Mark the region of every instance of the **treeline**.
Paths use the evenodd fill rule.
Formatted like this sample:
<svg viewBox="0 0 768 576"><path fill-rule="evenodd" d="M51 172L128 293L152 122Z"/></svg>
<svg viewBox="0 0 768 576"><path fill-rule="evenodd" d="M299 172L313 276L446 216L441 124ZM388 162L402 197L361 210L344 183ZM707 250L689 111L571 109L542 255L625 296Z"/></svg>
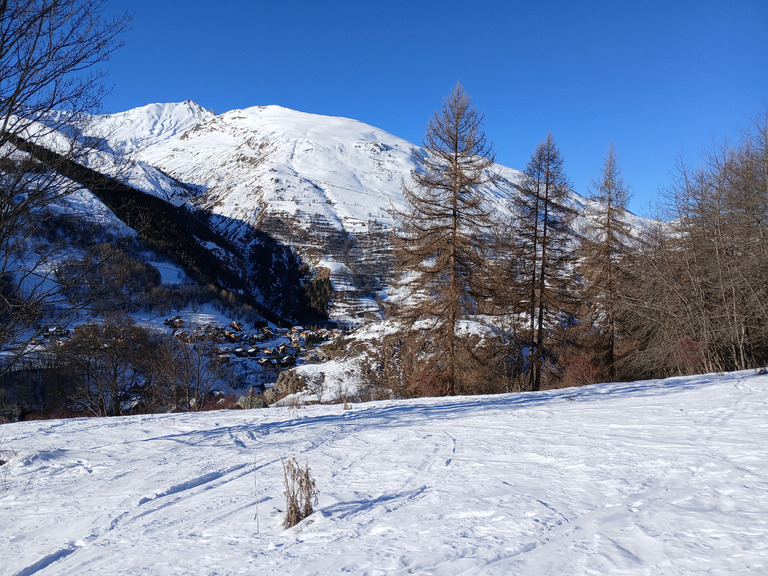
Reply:
<svg viewBox="0 0 768 576"><path fill-rule="evenodd" d="M622 329L632 340L626 363L629 370L642 375L719 371L764 367L768 361L768 117L766 113L735 146L724 146L707 154L702 165L695 168L680 166L676 182L668 192L666 203L668 223L647 231L639 245L627 254L622 267L623 278L620 314Z"/></svg>
<svg viewBox="0 0 768 576"><path fill-rule="evenodd" d="M395 243L402 295L389 307L389 318L397 329L369 354L366 372L370 385L402 395L447 394L517 391L700 372L752 368L768 363L768 115L734 147L726 146L706 158L703 168L681 168L678 179L665 198L669 218L643 230L631 230L626 220L628 195L614 149L610 148L594 189L589 213L579 220L578 230L563 159L551 134L538 145L514 190L505 222L484 200L485 192L499 183L493 169L494 156L482 130L482 119L459 84L428 125L420 167L405 190L406 209L399 213L400 226Z"/></svg>

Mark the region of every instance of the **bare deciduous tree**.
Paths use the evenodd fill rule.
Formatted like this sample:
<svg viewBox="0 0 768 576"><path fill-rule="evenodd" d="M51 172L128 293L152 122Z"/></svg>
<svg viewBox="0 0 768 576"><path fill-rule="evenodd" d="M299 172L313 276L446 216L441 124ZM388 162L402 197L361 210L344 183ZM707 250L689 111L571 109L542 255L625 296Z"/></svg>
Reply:
<svg viewBox="0 0 768 576"><path fill-rule="evenodd" d="M126 27L126 18L107 20L103 17L104 0L0 0L0 327L0 347L15 338L34 336L34 325L44 316L53 317L70 309L63 295L52 281L53 262L61 259L56 243L42 244L38 241L52 218L48 206L80 187L18 149L18 145L22 140L54 148L68 159L80 159L94 143L79 137L86 113L96 110L104 93L102 85L103 72L97 67L106 61L117 46L117 37Z"/></svg>
<svg viewBox="0 0 768 576"><path fill-rule="evenodd" d="M153 381L153 388L156 401L167 410L195 411L203 409L212 393L218 388L234 385L234 377L228 367L217 359L217 343L215 337L208 335L201 335L189 343L182 342L176 338L169 338L163 341L157 364L154 368Z"/></svg>
<svg viewBox="0 0 768 576"><path fill-rule="evenodd" d="M767 121L755 126L737 146L724 146L705 156L703 165L693 170L682 164L669 197L673 220L647 237L642 252L633 259L632 272L637 280L627 284L628 291L622 302L622 312L639 343L638 351L632 354L632 362L642 374L655 375L741 369L764 365L768 360L768 197L768 156L765 144L768 125Z"/></svg>
<svg viewBox="0 0 768 576"><path fill-rule="evenodd" d="M138 326L128 317L115 316L102 323L92 323L78 326L57 352L60 370L67 380L71 390L70 400L84 411L95 416L114 416L129 412L142 397L142 388L145 381L145 367L155 348L151 333L145 328Z"/></svg>

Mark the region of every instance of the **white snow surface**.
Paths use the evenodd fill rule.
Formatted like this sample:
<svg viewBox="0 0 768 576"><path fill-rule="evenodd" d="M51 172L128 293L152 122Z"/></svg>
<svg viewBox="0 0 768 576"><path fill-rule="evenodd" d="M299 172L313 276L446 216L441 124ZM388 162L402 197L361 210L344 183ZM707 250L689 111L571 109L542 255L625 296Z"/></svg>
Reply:
<svg viewBox="0 0 768 576"><path fill-rule="evenodd" d="M93 126L88 130L105 136L110 143L119 143L121 152L127 153L147 147L182 133L214 115L191 100L179 103L154 103L120 113L95 117Z"/></svg>
<svg viewBox="0 0 768 576"><path fill-rule="evenodd" d="M227 218L255 224L262 208L274 213L293 215L299 208L303 219L318 215L336 229L365 229L369 220L381 220L391 223L390 208L402 201L402 181L415 165L412 156L415 146L382 130L348 118L323 116L295 111L278 106L260 106L213 115L192 101L180 103L153 104L117 114L98 117L91 131L103 135L114 149L128 151L139 164L154 166L206 195L205 202L213 212ZM142 178L132 175L128 178L148 191L153 191L157 183L142 183Z"/></svg>
<svg viewBox="0 0 768 576"><path fill-rule="evenodd" d="M349 411L339 405L19 423L0 426L0 445L7 463L0 467L0 537L3 543L1 575L148 574L158 575L309 574L425 575L530 574L735 575L768 573L768 377L743 372L510 395L393 401L353 405ZM321 494L316 512L292 529L282 529L284 509L282 456L308 462Z"/></svg>

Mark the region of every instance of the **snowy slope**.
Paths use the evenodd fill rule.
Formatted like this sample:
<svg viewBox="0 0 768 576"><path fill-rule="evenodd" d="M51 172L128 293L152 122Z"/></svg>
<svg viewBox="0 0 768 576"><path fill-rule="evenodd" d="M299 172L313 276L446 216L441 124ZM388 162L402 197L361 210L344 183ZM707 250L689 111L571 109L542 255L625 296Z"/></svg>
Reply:
<svg viewBox="0 0 768 576"><path fill-rule="evenodd" d="M139 150L181 134L215 115L190 100L180 103L155 103L120 113L95 117L94 124L90 129L92 133L102 135L121 152L130 153Z"/></svg>
<svg viewBox="0 0 768 576"><path fill-rule="evenodd" d="M304 223L308 223L310 214L320 216L339 229L357 226L371 218L388 218L389 205L401 198L402 177L414 166L411 156L415 146L383 131L354 120L302 113L277 106L257 107L227 112L217 116L188 101L180 104L155 104L100 119L96 128L106 133L113 148L130 150L138 160L159 168L171 176L204 191L206 206L217 214L255 224L262 209L292 216L300 206Z"/></svg>
<svg viewBox="0 0 768 576"><path fill-rule="evenodd" d="M131 152L134 157L203 192L206 199L202 203L215 213L256 224L264 218L264 211L288 216L301 215L297 220L306 225L315 217L323 218L339 230L364 231L367 223L372 220L392 225L391 208L402 206L402 186L410 181L410 172L418 167L414 156L422 153L420 147L377 128L352 119L311 114L276 106L258 106L215 115L190 100L180 103L153 104L97 119L93 131L105 136L114 149ZM521 174L518 170L496 164L494 169L502 178L501 183L484 191L490 202L502 210ZM579 213L588 215L595 210L587 200L574 192L570 203ZM629 214L632 225L642 225L643 220Z"/></svg>
<svg viewBox="0 0 768 576"><path fill-rule="evenodd" d="M402 203L402 184L415 166L413 154L418 148L381 130L354 120L302 113L275 106L235 110L216 116L191 102L175 104L155 104L96 119L92 133L104 136L112 150L129 150L132 164L124 173L132 185L176 203L185 203L212 215L211 223L217 231L247 251L256 227L295 249L309 266L329 269L337 294L333 317L348 320L362 309L377 309L371 294L360 297L356 279L376 277L383 281L381 253L389 250L385 239L392 222L391 208Z"/></svg>
<svg viewBox="0 0 768 576"><path fill-rule="evenodd" d="M0 537L4 543L0 569L1 575L128 574L240 574L497 575L526 574L739 575L768 573L768 377L736 373L489 397L428 399L356 405L346 412L340 405L260 410L18 423L0 426L0 443L9 462L0 468ZM282 530L283 508L281 456L308 462L321 492L317 512L293 529Z"/></svg>
<svg viewBox="0 0 768 576"><path fill-rule="evenodd" d="M179 103L152 104L118 114L96 117L90 133L104 138L111 150L129 152L130 165L120 169L131 185L179 204L186 204L212 215L211 223L216 230L247 251L255 227L294 249L312 269L327 268L337 293L332 314L335 319L356 324L355 318L379 310L373 296L384 293L390 280L388 266L389 230L395 223L392 210L403 207L403 185L409 183L419 155L425 153L419 147L382 130L355 120L304 113L276 106L259 106L216 115L191 101ZM517 170L498 165L494 169L501 179L483 190L491 210L496 210L501 221L509 220L510 200L521 175ZM570 203L579 215L588 218L595 214L595 205L574 192ZM645 226L644 221L629 214L630 225L638 230ZM583 217L575 228L583 228Z"/></svg>

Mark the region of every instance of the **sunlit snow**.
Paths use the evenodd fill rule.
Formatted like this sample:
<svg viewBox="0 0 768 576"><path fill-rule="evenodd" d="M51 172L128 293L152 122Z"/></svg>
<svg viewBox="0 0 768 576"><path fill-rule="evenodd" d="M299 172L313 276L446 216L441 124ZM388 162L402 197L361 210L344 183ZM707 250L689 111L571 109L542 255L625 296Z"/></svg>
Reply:
<svg viewBox="0 0 768 576"><path fill-rule="evenodd" d="M0 426L0 445L7 463L0 467L0 537L4 543L0 575L129 574L367 574L371 575L584 574L768 574L768 377L745 372L500 396L429 399L356 404L346 411L342 405L17 423ZM321 494L316 512L293 529L282 529L284 507L282 457L294 457L310 466Z"/></svg>

